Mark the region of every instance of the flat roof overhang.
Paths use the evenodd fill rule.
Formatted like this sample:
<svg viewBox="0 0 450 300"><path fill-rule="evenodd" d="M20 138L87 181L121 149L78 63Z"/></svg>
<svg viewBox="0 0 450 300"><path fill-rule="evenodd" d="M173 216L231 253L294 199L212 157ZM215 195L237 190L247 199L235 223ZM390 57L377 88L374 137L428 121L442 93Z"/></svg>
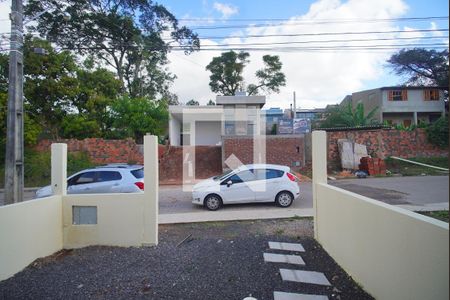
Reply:
<svg viewBox="0 0 450 300"><path fill-rule="evenodd" d="M219 105L213 106L214 105L190 106L181 106L169 106L169 115L173 118L181 122L184 118L185 120L206 121L215 121L213 120L221 121L223 118L223 107Z"/></svg>
<svg viewBox="0 0 450 300"><path fill-rule="evenodd" d="M216 104L221 105L258 105L259 107L263 107L266 101L266 97L264 96L216 96Z"/></svg>

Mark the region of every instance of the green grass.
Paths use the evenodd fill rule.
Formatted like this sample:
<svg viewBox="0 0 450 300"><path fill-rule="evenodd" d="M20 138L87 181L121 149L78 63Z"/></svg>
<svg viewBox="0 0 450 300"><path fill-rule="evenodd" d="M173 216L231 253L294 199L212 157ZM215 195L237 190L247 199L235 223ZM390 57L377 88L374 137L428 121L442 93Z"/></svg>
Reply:
<svg viewBox="0 0 450 300"><path fill-rule="evenodd" d="M441 171L435 169L406 162L397 160L390 158L385 159L387 171L388 170L393 174L400 174L404 176L417 176L425 174L426 175L445 175L449 173ZM449 168L449 162L448 157L431 157L429 158L411 158L408 160L416 161L422 163L444 168Z"/></svg>
<svg viewBox="0 0 450 300"><path fill-rule="evenodd" d="M37 187L49 185L51 180L51 156L50 152L39 152L29 149L25 151L24 163L25 161L24 170L24 179L25 187ZM94 167L96 165L90 161L88 155L85 153L80 152L78 153L68 153L67 172L68 176L69 176L83 169ZM0 167L0 187L4 188L4 163L2 160Z"/></svg>
<svg viewBox="0 0 450 300"><path fill-rule="evenodd" d="M417 213L434 218L445 222L449 223L449 211L445 210L441 210L443 211L429 211L427 212L423 211L417 212Z"/></svg>

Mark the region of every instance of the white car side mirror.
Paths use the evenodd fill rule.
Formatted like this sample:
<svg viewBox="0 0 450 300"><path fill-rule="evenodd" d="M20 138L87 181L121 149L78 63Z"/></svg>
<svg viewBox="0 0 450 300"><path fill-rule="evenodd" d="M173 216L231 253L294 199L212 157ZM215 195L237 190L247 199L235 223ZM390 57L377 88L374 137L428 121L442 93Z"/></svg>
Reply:
<svg viewBox="0 0 450 300"><path fill-rule="evenodd" d="M230 179L227 183L227 187L230 187L233 183Z"/></svg>

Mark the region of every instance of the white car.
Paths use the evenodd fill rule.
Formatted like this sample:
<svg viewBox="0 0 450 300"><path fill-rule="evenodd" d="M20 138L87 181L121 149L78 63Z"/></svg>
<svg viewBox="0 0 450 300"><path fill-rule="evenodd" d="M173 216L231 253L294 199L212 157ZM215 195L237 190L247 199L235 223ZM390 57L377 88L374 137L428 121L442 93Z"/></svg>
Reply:
<svg viewBox="0 0 450 300"><path fill-rule="evenodd" d="M111 165L102 166L81 171L69 177L67 181L67 194L81 194L104 193L127 193L142 192L144 189L144 173L142 165L110 164ZM50 185L42 188L36 191L36 198L48 197L52 195L52 190Z"/></svg>
<svg viewBox="0 0 450 300"><path fill-rule="evenodd" d="M203 206L210 210L216 210L225 204L260 202L275 202L278 206L285 207L289 207L300 194L298 180L294 175L290 173L290 168L286 166L266 164L254 164L250 165L244 165L234 170L226 172L224 174L204 180L194 186L192 193L193 198L192 203Z"/></svg>

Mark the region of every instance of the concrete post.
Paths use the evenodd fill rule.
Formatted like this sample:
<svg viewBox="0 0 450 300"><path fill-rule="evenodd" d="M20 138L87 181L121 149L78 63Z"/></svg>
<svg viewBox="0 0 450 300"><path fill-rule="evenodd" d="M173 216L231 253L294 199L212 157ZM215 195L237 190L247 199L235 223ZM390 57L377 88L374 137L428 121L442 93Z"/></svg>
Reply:
<svg viewBox="0 0 450 300"><path fill-rule="evenodd" d="M312 131L312 162L313 184L313 200L314 222L314 235L317 240L318 238L318 210L317 187L316 185L320 183L327 183L327 154L326 135L326 131Z"/></svg>
<svg viewBox="0 0 450 300"><path fill-rule="evenodd" d="M59 195L63 196L67 194L67 145L63 143L55 143L51 145L51 186L53 195Z"/></svg>
<svg viewBox="0 0 450 300"><path fill-rule="evenodd" d="M156 136L146 135L144 138L144 208L144 222L143 245L149 245L153 246L158 244L158 213L159 209L158 204L159 174L158 151L158 142Z"/></svg>

